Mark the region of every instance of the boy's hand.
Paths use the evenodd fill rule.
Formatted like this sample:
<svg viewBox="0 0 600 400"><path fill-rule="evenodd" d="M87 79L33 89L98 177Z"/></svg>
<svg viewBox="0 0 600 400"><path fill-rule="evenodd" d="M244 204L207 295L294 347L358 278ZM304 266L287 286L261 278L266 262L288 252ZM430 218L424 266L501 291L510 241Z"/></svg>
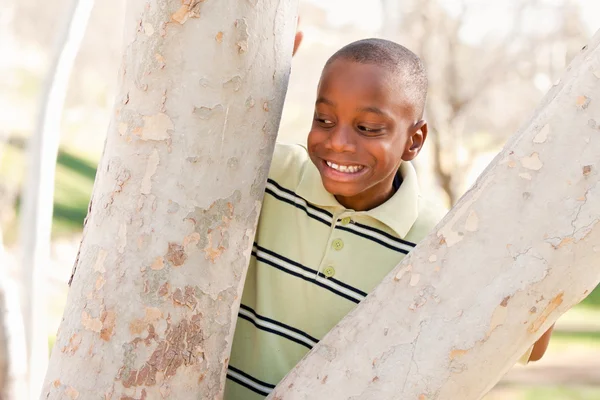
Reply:
<svg viewBox="0 0 600 400"><path fill-rule="evenodd" d="M293 57L294 56L298 49L302 41L303 37L303 32L299 30L298 31L298 27L297 30L294 41L293 53ZM298 20L298 26L299 28L300 19L299 17Z"/></svg>
<svg viewBox="0 0 600 400"><path fill-rule="evenodd" d="M531 354L529 358L529 362L534 362L541 359L545 353L548 347L549 343L554 327L554 325L552 325L549 330L545 332L539 340L535 343Z"/></svg>

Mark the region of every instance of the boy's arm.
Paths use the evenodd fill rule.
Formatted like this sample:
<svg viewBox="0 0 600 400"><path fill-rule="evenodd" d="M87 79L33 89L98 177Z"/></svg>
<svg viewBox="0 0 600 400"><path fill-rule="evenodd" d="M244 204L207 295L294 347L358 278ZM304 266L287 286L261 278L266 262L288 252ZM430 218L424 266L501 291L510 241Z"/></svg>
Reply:
<svg viewBox="0 0 600 400"><path fill-rule="evenodd" d="M549 343L554 327L554 325L552 325L549 330L545 332L539 340L534 344L533 349L529 357L529 361L537 361L541 359L544 355L548 347Z"/></svg>
<svg viewBox="0 0 600 400"><path fill-rule="evenodd" d="M526 366L529 362L533 362L538 361L543 357L548 347L549 343L554 328L553 324L548 330L535 343L522 357L518 363Z"/></svg>

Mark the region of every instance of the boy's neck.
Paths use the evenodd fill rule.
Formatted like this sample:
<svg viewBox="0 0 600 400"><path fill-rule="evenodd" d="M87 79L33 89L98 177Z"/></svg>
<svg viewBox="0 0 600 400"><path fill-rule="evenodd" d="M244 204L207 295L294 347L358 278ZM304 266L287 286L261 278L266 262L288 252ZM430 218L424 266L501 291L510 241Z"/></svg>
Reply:
<svg viewBox="0 0 600 400"><path fill-rule="evenodd" d="M350 209L356 211L369 211L379 206L387 201L395 194L395 190L392 184L388 185L386 190L381 190L377 185L358 195L357 196L347 197L336 195L335 197L338 202L347 209Z"/></svg>

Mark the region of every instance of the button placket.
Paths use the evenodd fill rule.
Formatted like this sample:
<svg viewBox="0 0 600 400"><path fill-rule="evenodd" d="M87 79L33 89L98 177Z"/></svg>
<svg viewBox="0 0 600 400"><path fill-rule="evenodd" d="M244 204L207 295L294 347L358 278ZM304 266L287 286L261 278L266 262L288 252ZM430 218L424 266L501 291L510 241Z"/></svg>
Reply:
<svg viewBox="0 0 600 400"><path fill-rule="evenodd" d="M336 227L337 227L340 216L344 214L344 211L335 213L332 217L332 221L328 239L327 241L328 245L326 247L317 272L317 278L320 273L327 278L333 277L335 274L335 268L332 262L329 258L330 252L333 250L340 250L343 246L343 241L340 239L333 239L334 237ZM334 243L338 243L335 246ZM335 248L339 246L339 249Z"/></svg>

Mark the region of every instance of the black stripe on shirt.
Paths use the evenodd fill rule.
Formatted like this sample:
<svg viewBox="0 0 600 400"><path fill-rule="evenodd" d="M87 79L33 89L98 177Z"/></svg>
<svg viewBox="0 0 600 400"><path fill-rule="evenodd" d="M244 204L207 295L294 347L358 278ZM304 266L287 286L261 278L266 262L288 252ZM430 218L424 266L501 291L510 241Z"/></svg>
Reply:
<svg viewBox="0 0 600 400"><path fill-rule="evenodd" d="M408 250L394 246L381 240L364 233L355 231L349 228L343 226L339 226L335 228L337 229L352 233L359 236L377 243L387 248L404 254L408 254L409 252Z"/></svg>
<svg viewBox="0 0 600 400"><path fill-rule="evenodd" d="M370 226L356 222L353 221L353 224L357 226L373 232L378 233L386 237L391 240L395 241L408 246L415 247L416 245L417 244L402 239L394 236L386 232Z"/></svg>
<svg viewBox="0 0 600 400"><path fill-rule="evenodd" d="M274 389L275 385L270 384L257 379L246 373L230 365L229 365L227 370L231 370L260 385ZM250 385L228 374L227 373L227 378L252 391L260 395L267 396L271 393L270 392L266 392Z"/></svg>
<svg viewBox="0 0 600 400"><path fill-rule="evenodd" d="M330 227L331 223L319 217L308 212L307 208L302 204L297 203L289 199L282 197L278 195L270 189L266 187L265 193L270 195L276 199L291 205L305 212L307 216L320 222Z"/></svg>
<svg viewBox="0 0 600 400"><path fill-rule="evenodd" d="M287 273L296 277L312 283L323 288L332 292L340 296L357 304L360 302L359 300L347 295L346 294L335 289L320 282L313 278L309 278L295 272L289 270L284 267L279 265L276 263L264 258L257 255L253 250L252 255L256 257L257 260L278 269L283 272ZM315 273L316 276L316 270Z"/></svg>
<svg viewBox="0 0 600 400"><path fill-rule="evenodd" d="M308 207L316 211L318 211L324 213L330 217L333 218L333 214L330 212L324 209L315 206L302 197L297 194L293 191L282 186L275 181L269 178L267 182L272 184L278 188L280 190L300 199L301 199L306 202Z"/></svg>
<svg viewBox="0 0 600 400"><path fill-rule="evenodd" d="M276 253L261 246L256 243L254 243L257 249L270 255L283 261L293 265L304 270L305 271L319 276L335 283L361 296L366 297L367 293L359 289L349 285L343 282L331 277L327 277L321 273L313 269L307 267L301 264L286 257Z"/></svg>
<svg viewBox="0 0 600 400"><path fill-rule="evenodd" d="M253 314L255 318L264 321L268 322L294 332L302 336L315 343L319 340L306 333L298 329L270 318L265 317L258 314L251 308L242 304L239 307ZM311 349L314 347L307 343L285 333L277 330L259 325L253 320L247 316L242 314L238 314L238 318L239 317L248 321L252 323L257 329L265 331L285 338L308 348Z"/></svg>
<svg viewBox="0 0 600 400"><path fill-rule="evenodd" d="M294 192L281 186L275 181L269 178L267 182L272 184L278 189L305 202L306 206L297 203L278 195L268 188L267 187L266 192L277 199L304 211L310 217L329 226L334 222L327 221L308 212L307 207L319 212L321 212L333 218L333 214L326 210L315 206ZM404 240L379 229L353 221L352 223L358 227L360 227L372 232L382 235L394 242L415 248L416 244ZM341 226L336 226L336 228L362 237L377 243L392 250L400 252L404 254L408 254L408 251L399 248L384 242L368 234L360 232Z"/></svg>

